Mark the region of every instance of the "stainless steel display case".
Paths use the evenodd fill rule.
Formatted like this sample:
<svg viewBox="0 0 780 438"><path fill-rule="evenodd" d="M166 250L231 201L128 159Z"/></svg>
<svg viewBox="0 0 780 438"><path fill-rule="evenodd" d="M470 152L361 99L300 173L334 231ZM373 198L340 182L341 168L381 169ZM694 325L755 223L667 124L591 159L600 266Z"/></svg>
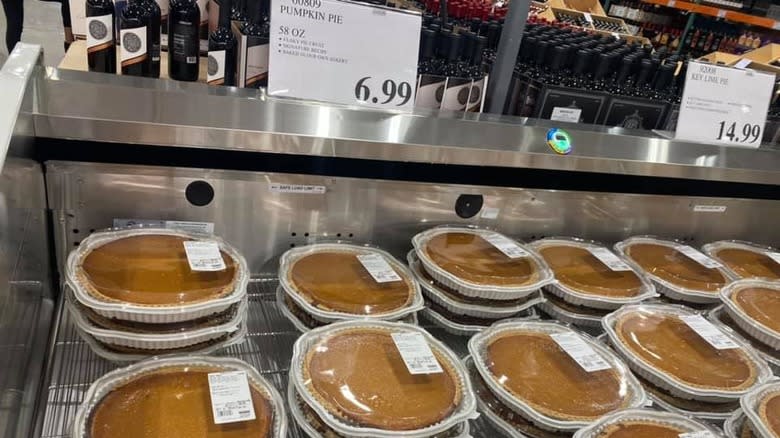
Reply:
<svg viewBox="0 0 780 438"><path fill-rule="evenodd" d="M524 240L566 234L612 242L637 234L654 234L681 239L695 245L726 238L748 239L771 245L780 245L780 153L769 149L749 150L673 141L665 134L562 124L574 141L571 155L556 155L544 141L552 122L469 114L396 113L267 98L259 92L155 80L64 71L36 66L37 49L23 45L15 54L25 65L5 64L3 75L23 66L24 74L14 85L20 104L5 126L13 126L12 153L0 175L0 199L12 199L2 224L0 311L0 350L9 342L18 351L0 358L0 437L63 437L85 391L96 378L117 366L95 356L76 334L54 281L66 254L92 231L113 226L115 219L209 221L220 235L244 252L255 278L250 287L250 335L245 343L220 353L244 358L284 390L295 329L278 313L273 294L278 256L288 247L335 238L378 244L402 259L416 232L441 223L464 223L496 228ZM293 193L278 189L280 185L318 186L317 193ZM431 329L463 354L465 341ZM486 425L476 421L474 436L492 436Z"/></svg>

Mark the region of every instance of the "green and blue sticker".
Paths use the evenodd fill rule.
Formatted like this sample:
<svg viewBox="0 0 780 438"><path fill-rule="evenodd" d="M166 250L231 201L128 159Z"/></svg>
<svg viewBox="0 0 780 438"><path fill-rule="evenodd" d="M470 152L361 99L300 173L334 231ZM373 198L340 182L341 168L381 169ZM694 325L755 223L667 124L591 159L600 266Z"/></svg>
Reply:
<svg viewBox="0 0 780 438"><path fill-rule="evenodd" d="M572 149L571 139L568 133L561 129L553 128L547 131L547 144L552 148L555 153L564 155L570 153Z"/></svg>

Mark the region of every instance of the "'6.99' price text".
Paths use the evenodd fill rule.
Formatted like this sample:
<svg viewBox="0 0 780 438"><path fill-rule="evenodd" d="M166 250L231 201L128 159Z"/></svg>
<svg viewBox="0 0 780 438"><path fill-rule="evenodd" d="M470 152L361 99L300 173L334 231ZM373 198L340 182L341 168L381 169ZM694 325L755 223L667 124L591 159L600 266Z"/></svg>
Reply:
<svg viewBox="0 0 780 438"><path fill-rule="evenodd" d="M719 121L719 132L716 140L722 140L727 139L732 142L747 143L754 143L760 139L761 131L761 126L757 124L744 123L739 130L736 122L729 123L725 121Z"/></svg>
<svg viewBox="0 0 780 438"><path fill-rule="evenodd" d="M369 85L372 76L366 76L357 81L355 88L355 98L360 101L383 105L388 104L396 100L400 100L400 103L396 103L396 106L402 106L407 103L412 96L412 86L407 82L403 82L397 83L389 78L382 83L381 90L382 96L377 98L376 90L372 91Z"/></svg>

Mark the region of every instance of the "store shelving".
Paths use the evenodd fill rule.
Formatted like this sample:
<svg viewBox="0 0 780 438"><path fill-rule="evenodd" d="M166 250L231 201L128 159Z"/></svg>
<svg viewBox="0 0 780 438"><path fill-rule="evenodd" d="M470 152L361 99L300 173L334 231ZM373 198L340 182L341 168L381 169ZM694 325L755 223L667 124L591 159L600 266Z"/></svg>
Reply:
<svg viewBox="0 0 780 438"><path fill-rule="evenodd" d="M676 9L724 19L743 24L776 30L780 30L780 21L775 20L770 18L757 16L731 10L679 0L641 0L646 3L670 7Z"/></svg>

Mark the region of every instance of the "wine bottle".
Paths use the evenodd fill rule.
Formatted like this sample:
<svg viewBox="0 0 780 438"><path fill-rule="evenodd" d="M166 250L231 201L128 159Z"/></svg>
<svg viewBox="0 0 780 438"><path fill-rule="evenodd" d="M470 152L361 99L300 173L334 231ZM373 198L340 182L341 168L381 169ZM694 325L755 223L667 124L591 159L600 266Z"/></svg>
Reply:
<svg viewBox="0 0 780 438"><path fill-rule="evenodd" d="M199 28L200 10L195 0L171 0L170 4L168 38L169 43L168 56L168 74L171 79L183 81L197 81L199 74Z"/></svg>
<svg viewBox="0 0 780 438"><path fill-rule="evenodd" d="M142 0L146 10L147 30L147 42L151 65L148 77L160 78L161 35L161 11L155 0Z"/></svg>
<svg viewBox="0 0 780 438"><path fill-rule="evenodd" d="M89 71L109 73L116 73L116 46L114 28L114 5L112 0L86 0L87 51L88 65Z"/></svg>
<svg viewBox="0 0 780 438"><path fill-rule="evenodd" d="M143 4L143 0L130 0L120 16L120 30L121 50L120 54L121 68L122 75L143 76L149 76L151 69L151 60L148 51L147 41L148 37L147 25L147 21L148 14Z"/></svg>
<svg viewBox="0 0 780 438"><path fill-rule="evenodd" d="M241 29L242 34L246 36L246 59L244 75L245 79L244 87L251 88L258 88L267 86L268 80L268 67L270 36L270 29L268 19L268 10L269 0L250 1L246 2L249 9L249 18L245 25Z"/></svg>
<svg viewBox="0 0 780 438"><path fill-rule="evenodd" d="M237 43L235 37L232 32L230 19L232 0L220 0L220 11L218 29L209 35L208 48L208 60L207 83L214 85L236 86Z"/></svg>

